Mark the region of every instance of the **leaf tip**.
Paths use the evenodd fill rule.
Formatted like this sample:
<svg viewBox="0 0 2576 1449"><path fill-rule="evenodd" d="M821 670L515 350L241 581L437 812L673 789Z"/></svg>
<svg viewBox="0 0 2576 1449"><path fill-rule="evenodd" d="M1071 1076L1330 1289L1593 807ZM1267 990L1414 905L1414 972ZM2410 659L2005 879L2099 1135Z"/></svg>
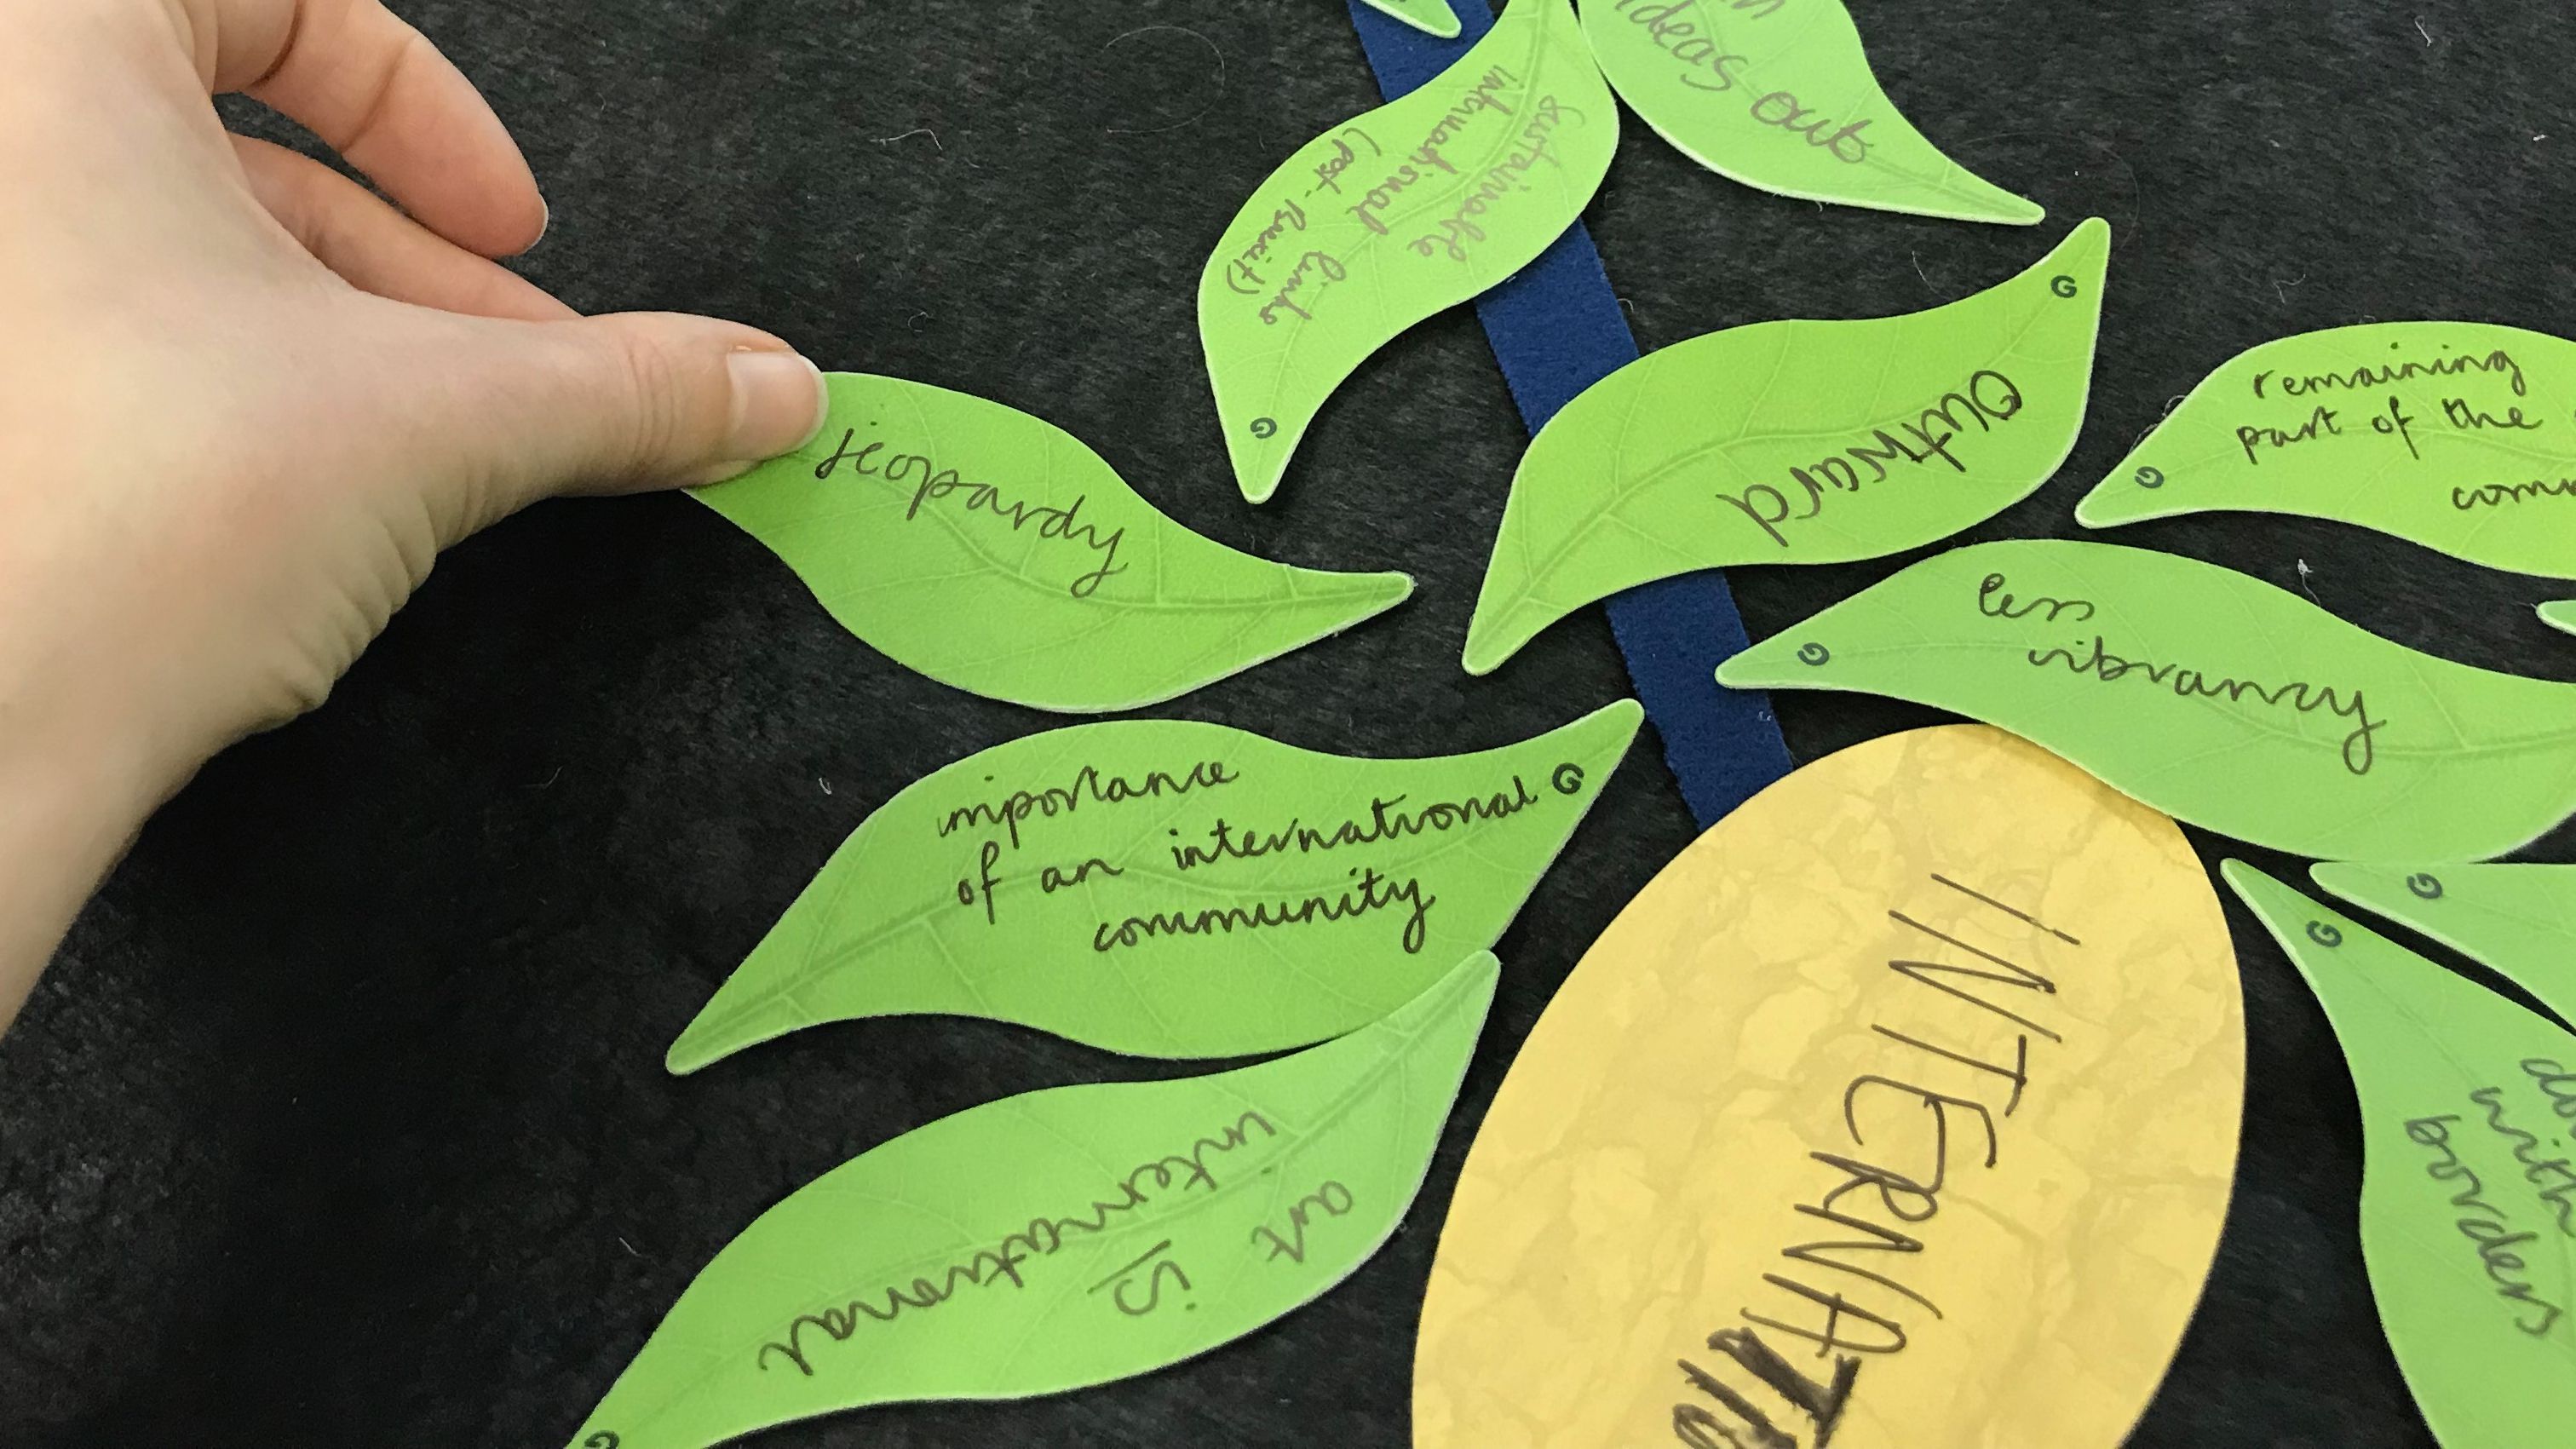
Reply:
<svg viewBox="0 0 2576 1449"><path fill-rule="evenodd" d="M2108 479L2098 483L2079 500L2073 511L2073 516L2078 525L2090 529L2099 529L2114 526L2122 521L2104 497L2112 485Z"/></svg>
<svg viewBox="0 0 2576 1449"><path fill-rule="evenodd" d="M2000 224L2015 226L2034 226L2044 221L2048 214L2043 206L2026 198L2007 192L2009 203L1998 207L1993 220Z"/></svg>
<svg viewBox="0 0 2576 1449"><path fill-rule="evenodd" d="M2141 461L2155 438L2152 432L2137 450L2124 459L2077 502L2073 516L2078 524L2089 529L2100 529L2193 511L2188 500L2173 500L2164 490L2171 480L2162 469Z"/></svg>
<svg viewBox="0 0 2576 1449"><path fill-rule="evenodd" d="M1488 1011L1499 984L1500 961L1491 950L1481 950L1465 958L1453 971L1457 992L1477 1002L1473 1015L1480 1021Z"/></svg>
<svg viewBox="0 0 2576 1449"><path fill-rule="evenodd" d="M2296 913L2323 910L2292 887L2240 860L2231 858L2221 861L2219 872L2223 880L2256 917L2304 975L2308 970L2289 918Z"/></svg>
<svg viewBox="0 0 2576 1449"><path fill-rule="evenodd" d="M2101 306L2102 282L2107 273L2112 238L2110 224L2101 217L2088 217L2069 232L2043 261L2042 266L2079 269L2083 272L2084 294L2091 302L2097 315Z"/></svg>
<svg viewBox="0 0 2576 1449"><path fill-rule="evenodd" d="M1788 636L1782 635L1749 646L1721 662L1715 673L1716 680L1723 688L1745 689L1772 687L1778 683L1770 653Z"/></svg>
<svg viewBox="0 0 2576 1449"><path fill-rule="evenodd" d="M1518 651L1521 643L1498 637L1500 631L1487 619L1481 617L1472 622L1461 655L1461 665L1469 676L1482 677L1491 673Z"/></svg>
<svg viewBox="0 0 2576 1449"><path fill-rule="evenodd" d="M1391 571L1352 576L1364 586L1355 590L1364 608L1349 621L1354 625L1388 611L1408 601L1415 593L1418 585L1413 576L1402 572Z"/></svg>
<svg viewBox="0 0 2576 1449"><path fill-rule="evenodd" d="M666 1050L664 1065L666 1072L672 1077L688 1077L732 1054L734 1048L716 1043L709 1032L702 1028L703 1013L699 1021L693 1021Z"/></svg>
<svg viewBox="0 0 2576 1449"><path fill-rule="evenodd" d="M2550 601L2539 604L2535 611L2542 624L2563 633L2576 634L2576 601Z"/></svg>

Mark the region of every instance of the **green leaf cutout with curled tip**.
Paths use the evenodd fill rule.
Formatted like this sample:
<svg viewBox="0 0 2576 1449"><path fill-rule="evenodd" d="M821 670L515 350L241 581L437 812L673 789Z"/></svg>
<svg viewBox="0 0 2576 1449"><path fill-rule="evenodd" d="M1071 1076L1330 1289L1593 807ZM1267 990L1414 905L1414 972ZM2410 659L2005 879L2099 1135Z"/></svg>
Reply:
<svg viewBox="0 0 2576 1449"><path fill-rule="evenodd" d="M866 1152L776 1205L712 1259L571 1442L576 1449L702 1449L773 1425L867 1405L911 1401L1034 1397L1127 1378L1182 1361L1256 1330L1319 1296L1361 1266L1390 1236L1417 1195L1497 985L1494 957L1478 952L1386 1019L1320 1047L1248 1068L1189 1080L1073 1086L1018 1096L955 1114Z"/></svg>
<svg viewBox="0 0 2576 1449"><path fill-rule="evenodd" d="M2319 517L2384 532L2484 566L2558 578L2576 578L2576 343L2521 329L2477 323L2399 322L2342 327L2275 340L2238 355L2205 380L2077 506L2078 522L2096 528L2196 512L2251 511Z"/></svg>
<svg viewBox="0 0 2576 1449"><path fill-rule="evenodd" d="M2312 867L2314 883L2331 893L2459 951L2519 984L2562 1019L2576 1020L2576 865L2499 864L2421 867L2328 863Z"/></svg>
<svg viewBox="0 0 2576 1449"><path fill-rule="evenodd" d="M1443 39L1455 38L1462 32L1462 26L1449 0L1364 0L1369 6L1417 29Z"/></svg>
<svg viewBox="0 0 2576 1449"><path fill-rule="evenodd" d="M2568 1162L2576 1131L2576 1037L2522 1006L2397 945L2232 859L2221 872L2305 976L2324 1007L2354 1076L2363 1124L2365 1163L2360 1206L2361 1244L2380 1318L2410 1390L2444 1449L2526 1449L2565 1442L2576 1415L2576 1169Z"/></svg>
<svg viewBox="0 0 2576 1449"><path fill-rule="evenodd" d="M1493 945L1592 804L1639 729L1641 706L1622 700L1545 735L1492 751L1429 759L1353 759L1307 751L1216 724L1154 720L1095 722L1022 738L958 761L905 789L859 826L668 1052L671 1071L689 1073L742 1049L818 1022L911 1013L952 1013L1022 1023L1114 1051L1158 1057L1233 1057L1296 1047L1355 1029L1397 1007L1467 952Z"/></svg>
<svg viewBox="0 0 2576 1449"><path fill-rule="evenodd" d="M1620 96L1659 134L1699 164L1742 183L1785 196L1949 219L2027 226L2045 217L2042 207L1982 180L1944 155L1897 111L1872 74L1860 34L1842 0L1585 0L1582 18L1600 65Z"/></svg>
<svg viewBox="0 0 2576 1449"><path fill-rule="evenodd" d="M2088 219L2036 265L1994 288L1930 311L1881 320L1768 322L1692 338L1627 365L1582 393L1542 428L1518 469L1463 654L1469 673L1489 673L1546 627L1587 604L1636 585L1704 568L1761 563L1826 564L1875 557L1935 542L2028 496L2057 469L2073 446L2086 410L2110 238L2106 222Z"/></svg>
<svg viewBox="0 0 2576 1449"><path fill-rule="evenodd" d="M2543 624L2562 633L2576 634L2576 601L2549 601L2536 606L2536 613Z"/></svg>
<svg viewBox="0 0 2576 1449"><path fill-rule="evenodd" d="M2316 858L2463 862L2520 847L2576 810L2576 686L2492 672L2422 654L2345 623L2302 597L2228 569L2165 554L2098 543L2040 540L1991 543L1953 550L1921 562L1720 665L1726 686L1867 691L1957 711L2021 734L2165 814L2239 839Z"/></svg>
<svg viewBox="0 0 2576 1449"><path fill-rule="evenodd" d="M1087 445L1052 424L985 399L913 382L862 374L832 374L830 418L814 444L695 495L781 556L842 625L899 663L942 682L982 695L1058 712L1095 713L1158 703L1347 628L1404 600L1412 584L1403 574L1331 574L1260 560L1192 532L1154 509Z"/></svg>
<svg viewBox="0 0 2576 1449"><path fill-rule="evenodd" d="M1214 246L1198 289L1201 336L1232 466L1245 497L1258 503L1272 496L1298 442L1327 397L1372 353L1410 326L1506 281L1568 229L1604 180L1618 137L1617 105L1595 66L1567 0L1515 0L1486 35L1449 69L1417 91L1332 129L1297 151L1263 182Z"/></svg>

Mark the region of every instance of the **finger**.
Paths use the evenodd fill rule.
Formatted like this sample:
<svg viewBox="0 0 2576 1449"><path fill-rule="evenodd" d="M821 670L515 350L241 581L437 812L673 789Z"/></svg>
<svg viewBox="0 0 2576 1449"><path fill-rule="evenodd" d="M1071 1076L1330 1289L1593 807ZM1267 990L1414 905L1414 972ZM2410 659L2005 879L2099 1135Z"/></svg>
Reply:
<svg viewBox="0 0 2576 1449"><path fill-rule="evenodd" d="M479 91L426 38L375 0L190 0L216 38L211 84L218 91L242 90L305 125L431 230L466 249L488 256L514 255L532 246L545 230L546 208L523 155Z"/></svg>
<svg viewBox="0 0 2576 1449"><path fill-rule="evenodd" d="M322 264L357 288L383 297L452 312L535 321L565 320L578 315L571 308L498 264L435 235L330 168L294 151L256 139L234 136L233 143L253 193L265 209Z"/></svg>
<svg viewBox="0 0 2576 1449"><path fill-rule="evenodd" d="M470 492L454 510L439 509L444 544L538 498L568 491L612 492L712 482L804 445L820 432L825 414L825 386L816 368L773 335L726 321L669 314L624 314L565 322L480 324L457 344L462 356L443 366L454 381L440 392L460 414L456 434L479 452L462 471Z"/></svg>

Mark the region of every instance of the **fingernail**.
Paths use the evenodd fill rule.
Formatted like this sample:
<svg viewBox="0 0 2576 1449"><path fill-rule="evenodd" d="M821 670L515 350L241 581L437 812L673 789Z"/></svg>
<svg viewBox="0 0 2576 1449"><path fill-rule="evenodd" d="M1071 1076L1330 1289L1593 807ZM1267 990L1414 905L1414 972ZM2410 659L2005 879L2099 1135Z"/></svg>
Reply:
<svg viewBox="0 0 2576 1449"><path fill-rule="evenodd" d="M822 433L828 400L821 370L798 353L773 351L736 351L728 359L732 399L731 424L722 456L730 462L757 462L800 449Z"/></svg>

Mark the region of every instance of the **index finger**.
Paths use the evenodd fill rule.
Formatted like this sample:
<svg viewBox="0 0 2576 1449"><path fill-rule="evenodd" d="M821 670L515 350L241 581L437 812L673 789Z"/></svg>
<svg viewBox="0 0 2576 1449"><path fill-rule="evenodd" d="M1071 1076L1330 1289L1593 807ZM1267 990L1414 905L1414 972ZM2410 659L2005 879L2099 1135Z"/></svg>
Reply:
<svg viewBox="0 0 2576 1449"><path fill-rule="evenodd" d="M214 91L242 91L300 122L377 183L420 223L459 246L489 256L513 255L533 245L545 228L546 208L522 153L480 92L432 43L376 0L185 0L212 48L206 74Z"/></svg>

